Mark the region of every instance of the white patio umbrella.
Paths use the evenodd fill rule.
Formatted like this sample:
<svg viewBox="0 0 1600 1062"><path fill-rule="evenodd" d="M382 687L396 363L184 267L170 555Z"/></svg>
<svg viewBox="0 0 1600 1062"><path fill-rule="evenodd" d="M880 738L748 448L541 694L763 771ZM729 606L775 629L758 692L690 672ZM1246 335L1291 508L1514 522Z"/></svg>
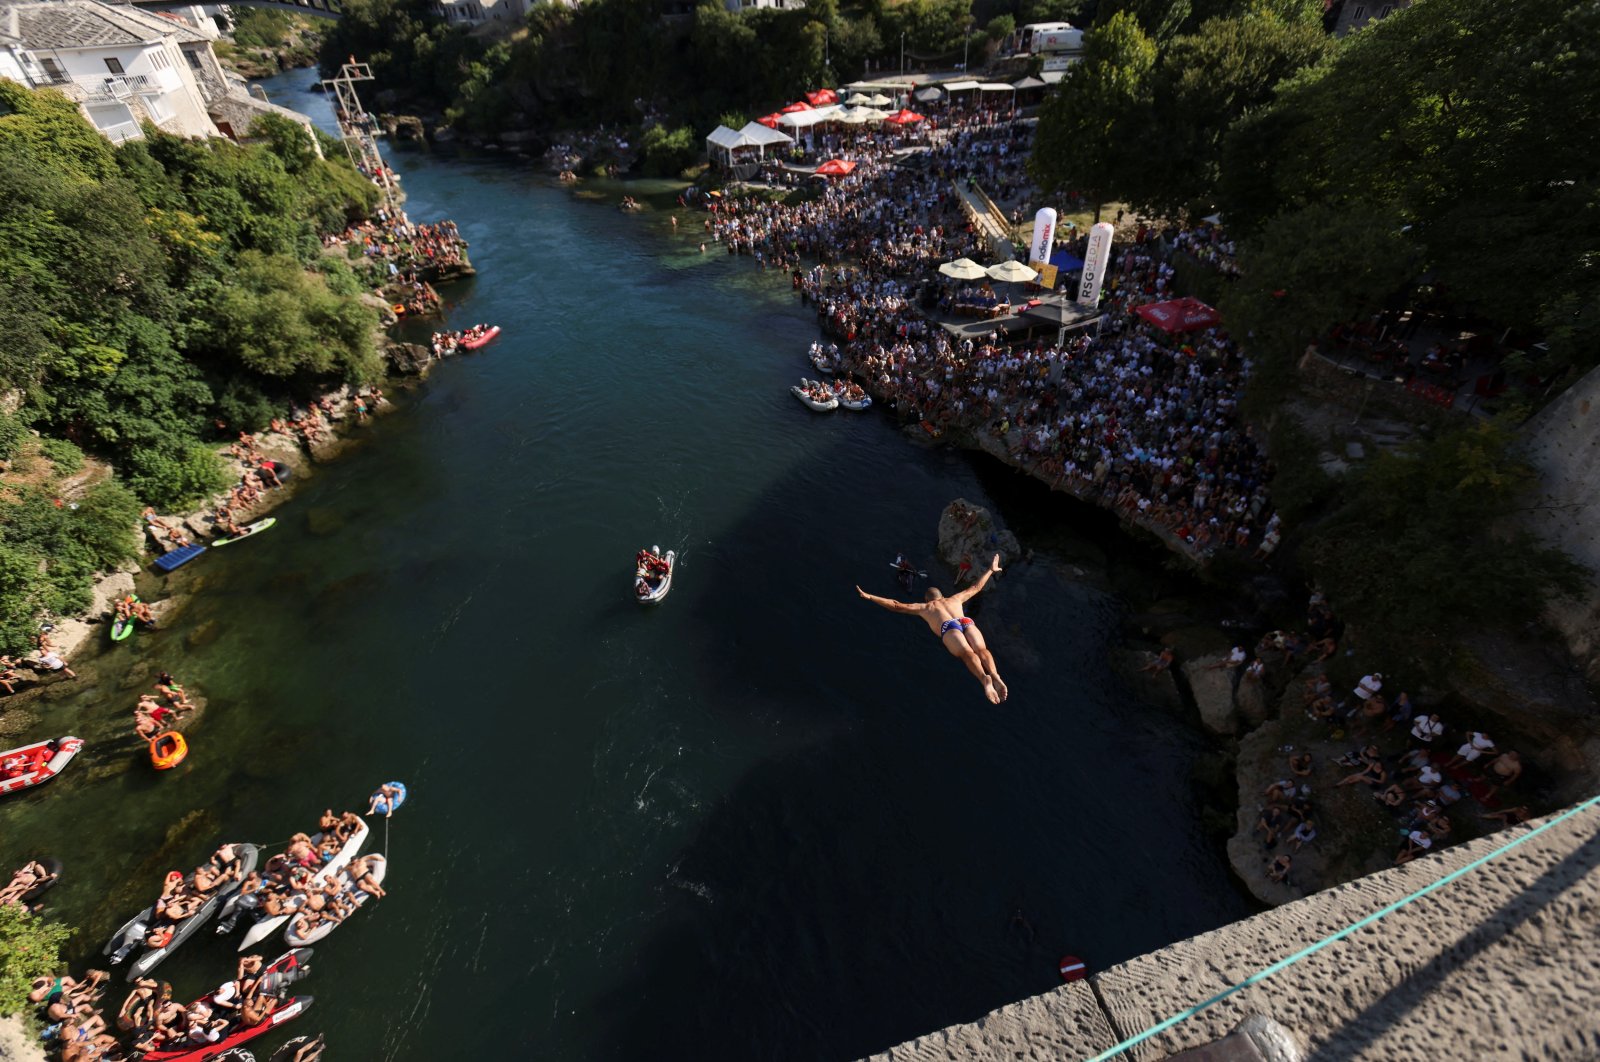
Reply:
<svg viewBox="0 0 1600 1062"><path fill-rule="evenodd" d="M984 267L966 258L961 258L950 262L941 264L937 270L942 274L956 279L967 280L973 280L982 278L988 275Z"/></svg>
<svg viewBox="0 0 1600 1062"><path fill-rule="evenodd" d="M876 107L883 107L892 104L893 100L879 93L874 95L867 102Z"/></svg>
<svg viewBox="0 0 1600 1062"><path fill-rule="evenodd" d="M860 92L855 92L843 101L847 104L854 106L864 105L870 103L872 97Z"/></svg>
<svg viewBox="0 0 1600 1062"><path fill-rule="evenodd" d="M1002 262L989 267L985 272L990 278L1004 282L1025 282L1037 279L1038 272L1025 264L1012 260Z"/></svg>

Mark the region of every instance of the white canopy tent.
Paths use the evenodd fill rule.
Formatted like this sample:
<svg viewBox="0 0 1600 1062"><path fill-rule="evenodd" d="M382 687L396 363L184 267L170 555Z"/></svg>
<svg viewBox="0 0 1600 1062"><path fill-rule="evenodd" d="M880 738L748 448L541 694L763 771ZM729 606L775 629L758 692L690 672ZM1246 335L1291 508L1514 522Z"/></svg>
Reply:
<svg viewBox="0 0 1600 1062"><path fill-rule="evenodd" d="M1015 87L1009 83L981 83L976 86L979 90L984 92L1003 91L1015 91Z"/></svg>
<svg viewBox="0 0 1600 1062"><path fill-rule="evenodd" d="M778 119L780 126L795 129L803 129L827 121L837 120L844 109L836 104L823 107L786 113L781 115Z"/></svg>
<svg viewBox="0 0 1600 1062"><path fill-rule="evenodd" d="M752 120L739 130L740 135L746 138L750 146L757 147L759 156L764 158L764 147L793 143L793 137L778 130L770 128Z"/></svg>
<svg viewBox="0 0 1600 1062"><path fill-rule="evenodd" d="M708 154L714 164L720 156L725 165L732 165L732 153L735 148L748 145L749 141L743 134L724 125L719 125L706 139Z"/></svg>
<svg viewBox="0 0 1600 1062"><path fill-rule="evenodd" d="M945 83L942 87L948 92L952 92L976 90L981 87L980 82L973 80L964 80L955 82Z"/></svg>

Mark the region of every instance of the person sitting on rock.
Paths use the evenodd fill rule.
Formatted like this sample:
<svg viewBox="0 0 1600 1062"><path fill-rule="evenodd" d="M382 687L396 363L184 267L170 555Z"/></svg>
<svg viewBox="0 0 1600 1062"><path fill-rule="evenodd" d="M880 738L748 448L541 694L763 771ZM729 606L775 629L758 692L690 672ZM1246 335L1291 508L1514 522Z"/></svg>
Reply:
<svg viewBox="0 0 1600 1062"><path fill-rule="evenodd" d="M134 598L131 606L133 617L149 628L155 628L157 623L150 606L147 602Z"/></svg>
<svg viewBox="0 0 1600 1062"><path fill-rule="evenodd" d="M21 672L16 669L14 659L8 655L0 654L0 687L8 694L15 693L15 683L22 678Z"/></svg>
<svg viewBox="0 0 1600 1062"><path fill-rule="evenodd" d="M1363 767L1336 783L1336 787L1360 783L1374 786L1388 782L1388 773L1377 753L1375 746L1369 746L1368 751L1363 753Z"/></svg>
<svg viewBox="0 0 1600 1062"><path fill-rule="evenodd" d="M1169 670L1175 660L1175 652L1171 646L1164 648L1156 659L1139 669L1143 673L1161 673Z"/></svg>
<svg viewBox="0 0 1600 1062"><path fill-rule="evenodd" d="M1407 835L1407 841L1405 845L1396 856L1394 861L1397 866L1408 862L1432 848L1434 840L1426 830L1413 829Z"/></svg>
<svg viewBox="0 0 1600 1062"><path fill-rule="evenodd" d="M1270 849L1276 842L1278 834L1284 825L1284 814L1281 808L1275 805L1269 804L1262 808L1253 832L1259 832L1263 834L1263 848Z"/></svg>
<svg viewBox="0 0 1600 1062"><path fill-rule="evenodd" d="M1513 783L1520 777L1523 767L1519 754L1513 750L1508 750L1486 764L1484 773L1490 784L1484 795L1485 799L1490 799L1502 788Z"/></svg>
<svg viewBox="0 0 1600 1062"><path fill-rule="evenodd" d="M1285 853L1276 857L1269 865L1267 872L1267 877L1269 881L1286 885L1290 885L1289 874L1292 867L1292 859L1289 854Z"/></svg>

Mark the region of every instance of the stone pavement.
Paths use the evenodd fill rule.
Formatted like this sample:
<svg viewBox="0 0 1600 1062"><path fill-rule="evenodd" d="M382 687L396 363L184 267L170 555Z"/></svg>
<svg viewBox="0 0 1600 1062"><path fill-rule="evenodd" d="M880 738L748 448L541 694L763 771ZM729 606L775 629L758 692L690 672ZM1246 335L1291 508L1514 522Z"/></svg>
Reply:
<svg viewBox="0 0 1600 1062"><path fill-rule="evenodd" d="M1600 807L1591 807L1497 859L1264 981L1234 995L1121 1057L1152 1061L1220 1038L1252 1012L1284 1026L1317 1061L1600 1059ZM932 1062L936 1060L1048 1060L1084 1058L1157 1023L1549 821L1542 818L1337 887L1118 965L1089 979L997 1010L975 1022L953 1026L873 1055L872 1062Z"/></svg>

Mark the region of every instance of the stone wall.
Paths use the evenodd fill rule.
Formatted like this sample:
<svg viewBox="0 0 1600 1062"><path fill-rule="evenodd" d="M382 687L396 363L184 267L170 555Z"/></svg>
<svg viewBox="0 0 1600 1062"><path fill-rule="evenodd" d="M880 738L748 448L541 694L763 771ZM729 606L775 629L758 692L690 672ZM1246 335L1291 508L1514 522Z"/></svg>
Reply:
<svg viewBox="0 0 1600 1062"><path fill-rule="evenodd" d="M1525 432L1527 455L1541 475L1542 501L1526 515L1529 524L1547 543L1563 550L1596 573L1600 573L1600 522L1596 522L1596 503L1600 498L1600 370L1593 370L1529 422ZM1576 600L1552 602L1547 611L1547 619L1562 633L1591 681L1600 681L1600 578L1591 581L1589 591Z"/></svg>
<svg viewBox="0 0 1600 1062"><path fill-rule="evenodd" d="M1187 1020L1122 1057L1148 1061L1218 1039L1250 1013L1263 1014L1284 1026L1318 1060L1585 1059L1600 1057L1600 945L1600 808L1591 807L1452 883ZM873 1055L873 1062L1085 1058L1164 1020L1539 826L1540 820L1354 881L1115 966L1090 978Z"/></svg>

